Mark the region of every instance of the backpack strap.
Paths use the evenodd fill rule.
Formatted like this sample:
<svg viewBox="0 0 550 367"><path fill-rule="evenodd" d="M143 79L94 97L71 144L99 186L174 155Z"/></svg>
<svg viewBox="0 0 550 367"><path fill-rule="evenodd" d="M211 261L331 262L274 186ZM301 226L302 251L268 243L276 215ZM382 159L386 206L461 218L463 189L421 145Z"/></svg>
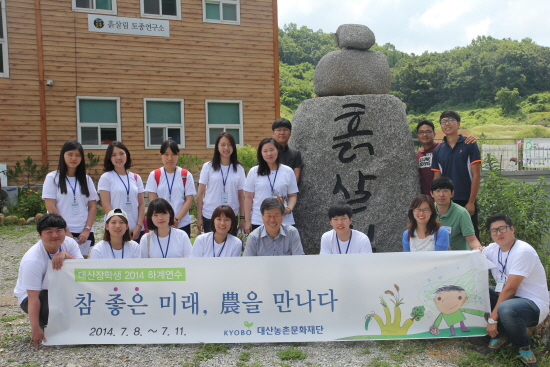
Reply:
<svg viewBox="0 0 550 367"><path fill-rule="evenodd" d="M147 238L147 250L148 258L150 258L150 233L148 233L146 234Z"/></svg>
<svg viewBox="0 0 550 367"><path fill-rule="evenodd" d="M181 172L182 182L183 182L184 194L183 196L185 197L185 188L187 180L188 170L182 168ZM160 168L154 170L154 175L157 186L158 186L160 182L161 170Z"/></svg>
<svg viewBox="0 0 550 367"><path fill-rule="evenodd" d="M162 169L158 168L154 170L154 175L157 186L159 185L160 181L161 170Z"/></svg>

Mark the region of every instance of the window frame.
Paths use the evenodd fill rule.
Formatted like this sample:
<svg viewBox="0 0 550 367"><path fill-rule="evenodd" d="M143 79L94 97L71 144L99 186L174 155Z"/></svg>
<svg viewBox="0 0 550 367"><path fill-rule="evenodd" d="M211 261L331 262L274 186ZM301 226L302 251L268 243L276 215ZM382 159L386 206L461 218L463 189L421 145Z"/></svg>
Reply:
<svg viewBox="0 0 550 367"><path fill-rule="evenodd" d="M178 145L181 149L185 149L185 118L184 111L185 113L184 99L156 98L143 98L143 107L144 129L144 149L160 149L162 143L157 145L150 144L150 127L160 128L160 127L164 128L164 137L163 141L167 140L167 130L165 129L172 128L172 129L177 128L178 124L173 124L165 123L167 124L149 123L147 121L147 101L162 102L180 102L180 108L181 124L179 128L181 132L181 136L180 141L181 141Z"/></svg>
<svg viewBox="0 0 550 367"><path fill-rule="evenodd" d="M228 24L236 25L240 25L240 0L202 0L203 8L203 22L207 23ZM220 7L220 19L206 19L206 3L218 3ZM236 11L237 19L236 21L230 20L223 20L223 5L224 3L236 5Z"/></svg>
<svg viewBox="0 0 550 367"><path fill-rule="evenodd" d="M81 8L76 6L76 0L72 0L72 11L76 12L93 13L111 15L117 15L117 0L112 0L112 10L97 9L95 8L96 4L96 0L91 0L93 3L94 8Z"/></svg>
<svg viewBox="0 0 550 367"><path fill-rule="evenodd" d="M77 131L77 136L78 140L82 145L84 149L106 149L108 146L108 144L101 144L101 133L100 129L103 127L110 128L116 127L116 140L121 142L121 120L120 101L120 97L111 97L89 96L76 96L76 109ZM110 123L87 123L80 122L80 100L115 100L117 107L117 120L116 124ZM98 130L98 145L86 145L82 143L82 136L81 127L96 127Z"/></svg>
<svg viewBox="0 0 550 367"><path fill-rule="evenodd" d="M144 2L146 0L140 0L140 14L142 18L164 19L167 20L181 20L181 0L175 0L176 4L176 7L177 15L174 16L172 15L153 14L145 13L145 9ZM157 0L159 3L159 9L161 9L162 5L162 0Z"/></svg>
<svg viewBox="0 0 550 367"><path fill-rule="evenodd" d="M6 0L0 0L0 15L2 18L2 26L3 38L0 39L0 46L2 49L2 60L1 60L4 70L3 72L0 72L0 77L5 78L9 78L9 65L8 42L7 28L6 5Z"/></svg>
<svg viewBox="0 0 550 367"><path fill-rule="evenodd" d="M239 142L236 146L244 146L244 141L243 137L244 132L243 121L243 100L226 100L210 99L206 99L205 102L205 116L206 138L205 140L206 148L215 148L215 141L210 144L209 139L210 139L209 128L222 128L226 132L228 128L231 129L239 128ZM233 124L209 124L208 113L208 103L218 103L239 104L239 125Z"/></svg>

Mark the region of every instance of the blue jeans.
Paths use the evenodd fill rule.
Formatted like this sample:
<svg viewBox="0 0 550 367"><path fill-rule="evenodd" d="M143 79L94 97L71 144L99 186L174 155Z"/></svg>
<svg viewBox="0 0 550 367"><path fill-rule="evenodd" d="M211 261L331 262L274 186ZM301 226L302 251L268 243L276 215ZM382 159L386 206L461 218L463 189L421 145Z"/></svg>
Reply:
<svg viewBox="0 0 550 367"><path fill-rule="evenodd" d="M498 322L497 329L500 337L508 336L511 343L518 348L533 345L526 332L526 327L530 327L537 326L539 322L539 317L540 311L534 302L528 299L518 297L514 297L501 303L498 308ZM495 287L490 286L490 293L491 309L493 309L498 299L498 295L495 291Z"/></svg>

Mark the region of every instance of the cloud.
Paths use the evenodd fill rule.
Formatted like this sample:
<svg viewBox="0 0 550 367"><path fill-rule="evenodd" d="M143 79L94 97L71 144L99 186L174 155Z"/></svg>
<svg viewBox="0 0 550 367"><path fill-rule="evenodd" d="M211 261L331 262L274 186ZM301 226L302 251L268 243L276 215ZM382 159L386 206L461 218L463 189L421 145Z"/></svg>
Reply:
<svg viewBox="0 0 550 367"><path fill-rule="evenodd" d="M471 5L469 1L443 0L436 3L424 12L420 17L420 21L424 26L438 29L454 21L471 10Z"/></svg>
<svg viewBox="0 0 550 367"><path fill-rule="evenodd" d="M476 36L483 35L489 35L489 28L492 22L492 20L488 18L487 18L477 23L466 27L466 35L467 39L465 41L469 42L474 39L478 37Z"/></svg>

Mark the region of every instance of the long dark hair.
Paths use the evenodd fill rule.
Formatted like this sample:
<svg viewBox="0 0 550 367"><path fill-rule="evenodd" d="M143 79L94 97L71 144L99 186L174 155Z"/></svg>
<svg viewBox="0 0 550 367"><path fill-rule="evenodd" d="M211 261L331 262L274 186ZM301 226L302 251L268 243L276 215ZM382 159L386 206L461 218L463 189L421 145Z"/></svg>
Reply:
<svg viewBox="0 0 550 367"><path fill-rule="evenodd" d="M69 151L74 150L78 150L81 157L81 162L77 167L75 173L75 177L80 185L80 189L81 193L87 197L91 196L90 195L87 183L84 151L82 145L78 142L73 140L71 141L67 141L63 146L60 152L60 154L58 166L58 170L56 175L58 178L58 186L62 194L67 194L67 186L66 179L68 170L67 165L65 161L64 154ZM55 178L54 181L55 184Z"/></svg>
<svg viewBox="0 0 550 367"><path fill-rule="evenodd" d="M230 165L233 165L234 172L237 172L237 165L240 164L238 160L237 153L237 148L235 140L231 133L227 132L221 132L217 137L215 143L214 154L212 160L212 168L215 172L221 169L221 156L219 150L219 144L220 140L224 137L228 139L233 148L233 152L230 156Z"/></svg>
<svg viewBox="0 0 550 367"><path fill-rule="evenodd" d="M105 154L103 171L106 172L112 171L115 169L113 164L111 160L114 148L117 147L121 149L125 152L127 159L124 167L127 171L132 165L132 162L129 150L122 142L118 141L112 141L108 146Z"/></svg>
<svg viewBox="0 0 550 367"><path fill-rule="evenodd" d="M417 223L414 217L414 210L419 207L423 202L427 202L430 208L431 212L429 220L427 224L426 231L425 235L431 235L438 231L442 224L435 219L437 215L434 204L431 198L426 195L422 194L415 197L411 203L408 210L408 238L414 237L414 233L417 228Z"/></svg>
<svg viewBox="0 0 550 367"><path fill-rule="evenodd" d="M258 169L257 172L259 176L264 176L269 175L271 171L268 164L263 158L262 149L265 144L271 143L274 145L278 152L277 158L275 163L279 166L280 164L280 157L281 147L279 143L272 137L267 137L262 140L259 144L257 152Z"/></svg>

